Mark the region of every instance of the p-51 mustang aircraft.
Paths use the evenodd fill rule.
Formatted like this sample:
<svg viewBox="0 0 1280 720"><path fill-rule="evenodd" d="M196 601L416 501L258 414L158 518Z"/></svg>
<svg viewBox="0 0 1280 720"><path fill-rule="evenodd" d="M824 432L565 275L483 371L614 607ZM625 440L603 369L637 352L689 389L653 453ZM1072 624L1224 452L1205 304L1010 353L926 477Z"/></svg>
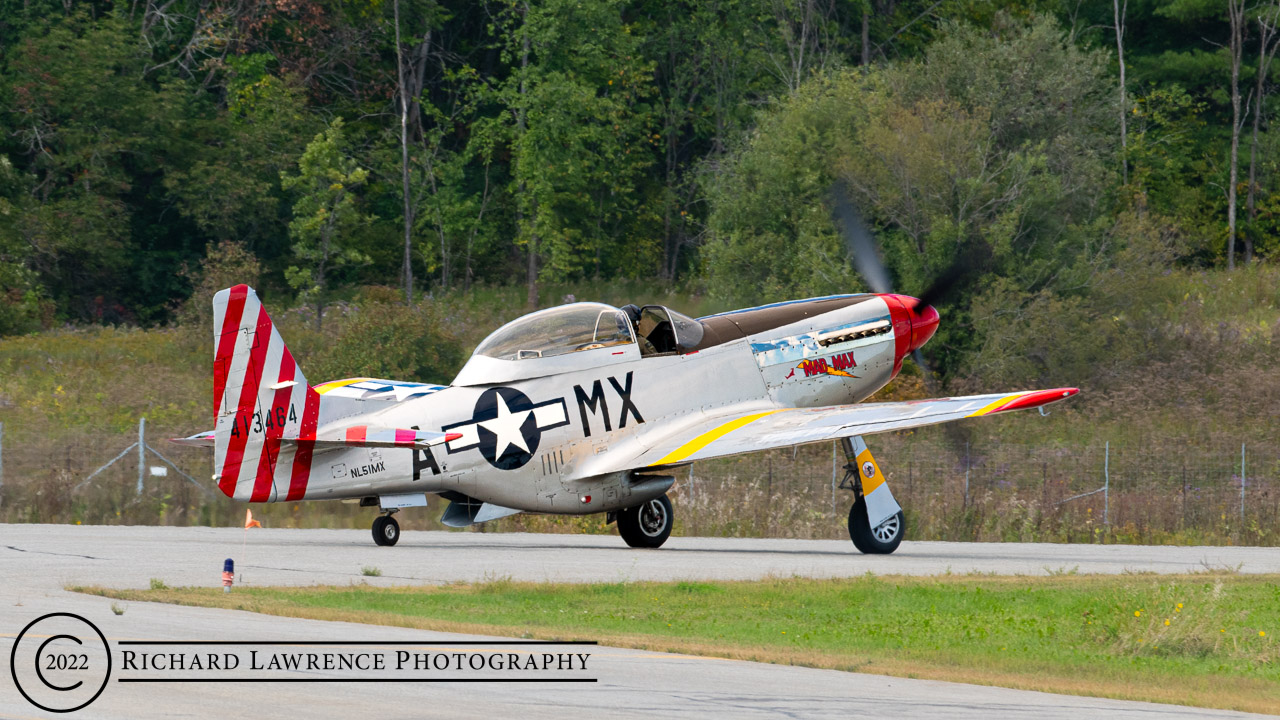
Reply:
<svg viewBox="0 0 1280 720"><path fill-rule="evenodd" d="M855 494L847 525L853 543L863 553L891 553L905 534L904 515L861 436L1046 405L1077 393L1070 388L914 401L858 404L898 375L904 358L930 340L940 323L937 311L907 296L886 293L841 295L779 303L695 319L660 305L624 308L584 301L543 310L513 320L488 336L449 386L358 377L310 386L252 288L240 284L215 295L214 430L175 442L215 447L214 479L223 493L239 501L260 502L343 499L382 510L372 525L377 545L396 545L401 531L393 515L401 509L425 506L432 493L450 501L441 521L456 528L524 512L580 515L604 512L631 547L658 548L670 535L674 514L668 496L676 470L700 460L829 440L839 440L849 461L843 486Z"/></svg>

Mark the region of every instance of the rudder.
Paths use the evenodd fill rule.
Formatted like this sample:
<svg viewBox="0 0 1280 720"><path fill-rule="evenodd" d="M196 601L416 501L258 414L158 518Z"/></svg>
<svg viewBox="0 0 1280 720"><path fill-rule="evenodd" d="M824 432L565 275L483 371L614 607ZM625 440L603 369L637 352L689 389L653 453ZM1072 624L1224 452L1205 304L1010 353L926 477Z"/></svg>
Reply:
<svg viewBox="0 0 1280 720"><path fill-rule="evenodd" d="M215 356L214 360L215 480L223 493L237 500L257 502L301 499L306 490L314 442L298 438L314 439L320 408L320 396L310 387L253 289L243 284L218 292L214 298ZM286 498L278 498L279 489L285 489ZM282 438L298 442L281 443Z"/></svg>

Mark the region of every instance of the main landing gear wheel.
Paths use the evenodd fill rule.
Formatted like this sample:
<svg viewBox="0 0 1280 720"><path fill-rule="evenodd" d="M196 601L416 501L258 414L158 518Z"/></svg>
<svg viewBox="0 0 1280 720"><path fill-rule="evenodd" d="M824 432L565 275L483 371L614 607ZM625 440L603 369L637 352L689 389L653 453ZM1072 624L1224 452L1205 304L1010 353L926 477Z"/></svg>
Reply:
<svg viewBox="0 0 1280 720"><path fill-rule="evenodd" d="M861 495L850 509L848 524L850 538L858 550L866 554L888 554L894 552L900 544L905 533L904 514L900 511L874 528L870 527L865 500Z"/></svg>
<svg viewBox="0 0 1280 720"><path fill-rule="evenodd" d="M670 536L673 524L673 506L665 493L640 505L620 511L617 516L617 524L620 535L629 546L635 548L659 548Z"/></svg>
<svg viewBox="0 0 1280 720"><path fill-rule="evenodd" d="M372 527L372 533L374 541L378 546L393 546L397 543L400 536L400 529L397 521L391 515L380 515L374 521Z"/></svg>

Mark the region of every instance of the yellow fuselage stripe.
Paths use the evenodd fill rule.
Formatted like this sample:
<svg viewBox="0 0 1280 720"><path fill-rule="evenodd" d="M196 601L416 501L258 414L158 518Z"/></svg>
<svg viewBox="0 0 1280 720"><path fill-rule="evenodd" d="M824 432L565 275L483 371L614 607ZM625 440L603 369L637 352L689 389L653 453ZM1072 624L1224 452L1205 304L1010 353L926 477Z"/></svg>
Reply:
<svg viewBox="0 0 1280 720"><path fill-rule="evenodd" d="M782 411L780 410L772 410L741 417L723 424L700 435L671 452L650 466L664 465L679 462L691 456L712 442L748 424L764 417Z"/></svg>
<svg viewBox="0 0 1280 720"><path fill-rule="evenodd" d="M1027 392L1018 392L1003 397L970 414L966 417L979 417L989 413L1009 402L1013 400L1028 394Z"/></svg>

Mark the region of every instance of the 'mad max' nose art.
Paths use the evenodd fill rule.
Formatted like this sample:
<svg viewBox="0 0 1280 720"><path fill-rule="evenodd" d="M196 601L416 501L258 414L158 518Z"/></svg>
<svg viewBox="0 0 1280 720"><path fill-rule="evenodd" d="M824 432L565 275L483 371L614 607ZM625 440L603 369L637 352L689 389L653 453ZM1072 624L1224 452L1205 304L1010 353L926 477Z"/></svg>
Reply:
<svg viewBox="0 0 1280 720"><path fill-rule="evenodd" d="M848 461L843 487L855 496L848 520L851 540L862 553L893 553L905 532L904 516L863 436L1044 405L1075 395L1076 387L903 402L861 403L899 374L904 357L928 343L941 321L936 310L910 297L885 293L840 295L773 304L695 319L667 307L576 303L527 314L491 333L448 387L364 377L310 385L253 290L240 284L215 295L214 430L174 441L215 448L215 481L226 496L248 502L346 499L382 509L372 527L376 544L394 545L400 537L395 512L424 505L432 493L450 502L442 521L460 527L523 512L565 514L606 513L629 546L659 548L671 533L673 510L667 495L677 469L699 460L829 440L840 440Z"/></svg>

